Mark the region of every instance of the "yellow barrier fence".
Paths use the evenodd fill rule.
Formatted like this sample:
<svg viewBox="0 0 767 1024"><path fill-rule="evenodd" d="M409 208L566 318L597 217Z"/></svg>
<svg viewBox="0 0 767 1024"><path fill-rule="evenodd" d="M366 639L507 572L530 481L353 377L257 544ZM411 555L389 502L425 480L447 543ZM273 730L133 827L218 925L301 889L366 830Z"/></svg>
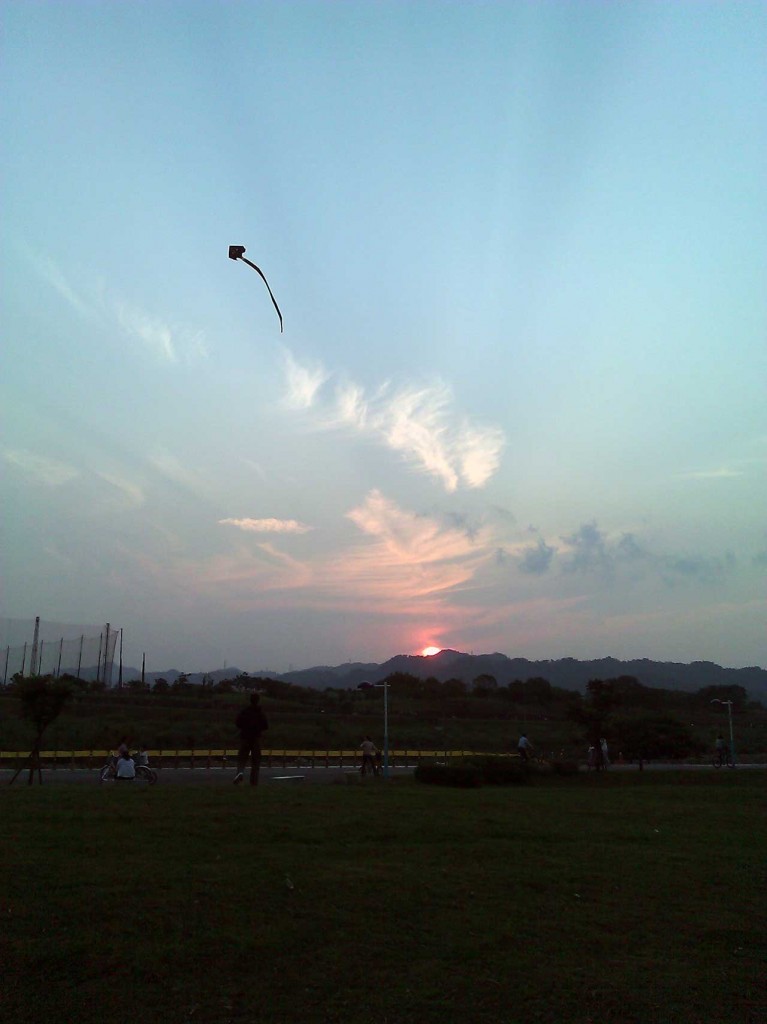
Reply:
<svg viewBox="0 0 767 1024"><path fill-rule="evenodd" d="M274 749L262 751L262 765L266 767L332 767L357 766L361 761L361 751L352 749L326 750ZM177 749L148 751L153 768L232 768L237 758L237 748L221 749ZM51 750L41 752L40 757L44 768L100 768L113 754L112 750L75 750L69 751ZM469 756L515 756L506 754L492 754L467 750L396 749L389 751L389 764L394 767L408 766L426 761L460 759ZM30 753L26 751L0 751L0 767L16 768L25 763Z"/></svg>

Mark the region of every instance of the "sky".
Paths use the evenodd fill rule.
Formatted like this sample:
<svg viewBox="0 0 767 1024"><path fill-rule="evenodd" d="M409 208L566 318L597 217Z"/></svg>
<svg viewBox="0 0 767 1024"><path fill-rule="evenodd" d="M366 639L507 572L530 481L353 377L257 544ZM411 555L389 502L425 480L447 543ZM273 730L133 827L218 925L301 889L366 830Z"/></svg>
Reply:
<svg viewBox="0 0 767 1024"><path fill-rule="evenodd" d="M122 628L126 663L199 672L233 664L248 672L384 659L430 646L535 659L617 657L767 667L767 62L767 7L760 3L106 2L5 2L0 87L3 210L0 277L3 345L0 367L3 619L100 623ZM265 273L284 318L284 334L262 281L249 266L226 256L234 243Z"/></svg>

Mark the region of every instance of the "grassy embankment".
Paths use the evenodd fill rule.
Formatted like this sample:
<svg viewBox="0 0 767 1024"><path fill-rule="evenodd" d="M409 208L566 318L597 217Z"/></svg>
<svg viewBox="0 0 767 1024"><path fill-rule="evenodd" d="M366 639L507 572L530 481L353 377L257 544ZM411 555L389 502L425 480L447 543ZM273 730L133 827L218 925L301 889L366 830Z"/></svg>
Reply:
<svg viewBox="0 0 767 1024"><path fill-rule="evenodd" d="M764 775L756 773L584 776L510 789L444 790L412 784L251 789L18 787L0 789L4 838L2 876L9 895L3 910L4 1018L17 1024L57 1019L89 1024L136 1018L145 1024L325 1022L507 1024L629 1024L756 1024L767 1016L763 979L765 962Z"/></svg>
<svg viewBox="0 0 767 1024"><path fill-rule="evenodd" d="M233 719L247 698L240 695L216 695L203 700L176 696L113 694L102 696L79 696L45 734L45 748L51 750L112 749L123 734L151 750L234 748L238 738ZM392 749L469 749L499 752L514 750L520 731L526 731L542 754L583 760L585 752L581 727L566 719L563 705L517 707L495 700L427 701L402 698L392 704L390 715L390 745ZM382 699L352 696L330 699L318 693L314 705L265 698L263 703L272 725L263 743L275 749L356 749L366 733L382 744ZM737 755L747 759L764 760L767 755L767 710L748 710L736 716ZM26 750L30 741L30 726L21 719L19 702L9 694L0 695L0 750ZM686 713L676 710L670 712L685 722L707 750L712 750L715 734L727 725L723 714L707 707Z"/></svg>

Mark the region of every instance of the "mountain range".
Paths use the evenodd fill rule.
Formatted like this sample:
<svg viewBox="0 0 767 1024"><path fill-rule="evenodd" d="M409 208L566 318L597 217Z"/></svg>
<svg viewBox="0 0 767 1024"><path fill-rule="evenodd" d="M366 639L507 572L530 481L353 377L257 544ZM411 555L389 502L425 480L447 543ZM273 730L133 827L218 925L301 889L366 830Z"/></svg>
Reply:
<svg viewBox="0 0 767 1024"><path fill-rule="evenodd" d="M543 678L554 686L584 693L589 680L632 676L645 686L690 692L709 686L739 685L745 689L752 700L767 701L767 670L757 667L734 669L703 661L689 663L661 662L644 659L622 661L611 657L582 661L571 658L533 661L523 658L512 658L500 653L474 655L446 649L433 656L397 655L382 663L345 663L336 667L322 666L280 673L265 669L248 673L252 677L266 677L312 688L353 688L364 682L378 682L395 672L405 672L420 678L434 677L442 682L455 677L469 684L481 674L492 675L501 686L515 680ZM212 683L243 674L239 668L232 667L205 673L186 673L190 682L200 684L205 677ZM144 678L152 682L161 677L172 683L180 674L176 669L147 673ZM140 678L140 670L123 667L123 681Z"/></svg>

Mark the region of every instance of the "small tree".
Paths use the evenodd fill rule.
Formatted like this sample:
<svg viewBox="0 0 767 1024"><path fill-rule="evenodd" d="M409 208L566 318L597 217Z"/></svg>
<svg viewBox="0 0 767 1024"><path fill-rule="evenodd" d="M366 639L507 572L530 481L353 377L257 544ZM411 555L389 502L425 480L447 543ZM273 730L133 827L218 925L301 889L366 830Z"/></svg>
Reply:
<svg viewBox="0 0 767 1024"><path fill-rule="evenodd" d="M601 771L605 766L600 741L607 734L610 716L619 701L615 693L614 685L612 680L603 681L594 679L587 684L587 695L585 700L572 705L568 711L568 717L582 726L584 730L584 736L589 746L594 748L597 769Z"/></svg>
<svg viewBox="0 0 767 1024"><path fill-rule="evenodd" d="M612 735L620 750L627 759L641 761L656 758L667 758L678 759L702 752L703 744L694 737L688 726L673 717L666 715L651 714L617 719L612 722Z"/></svg>
<svg viewBox="0 0 767 1024"><path fill-rule="evenodd" d="M57 680L51 676L29 677L20 679L15 683L14 693L21 701L22 717L32 722L36 733L31 752L26 761L16 772L10 781L11 785L25 767L29 769L28 785L33 783L35 770L38 775L38 780L42 784L40 753L43 734L46 730L58 717L73 693L71 684L62 680Z"/></svg>

